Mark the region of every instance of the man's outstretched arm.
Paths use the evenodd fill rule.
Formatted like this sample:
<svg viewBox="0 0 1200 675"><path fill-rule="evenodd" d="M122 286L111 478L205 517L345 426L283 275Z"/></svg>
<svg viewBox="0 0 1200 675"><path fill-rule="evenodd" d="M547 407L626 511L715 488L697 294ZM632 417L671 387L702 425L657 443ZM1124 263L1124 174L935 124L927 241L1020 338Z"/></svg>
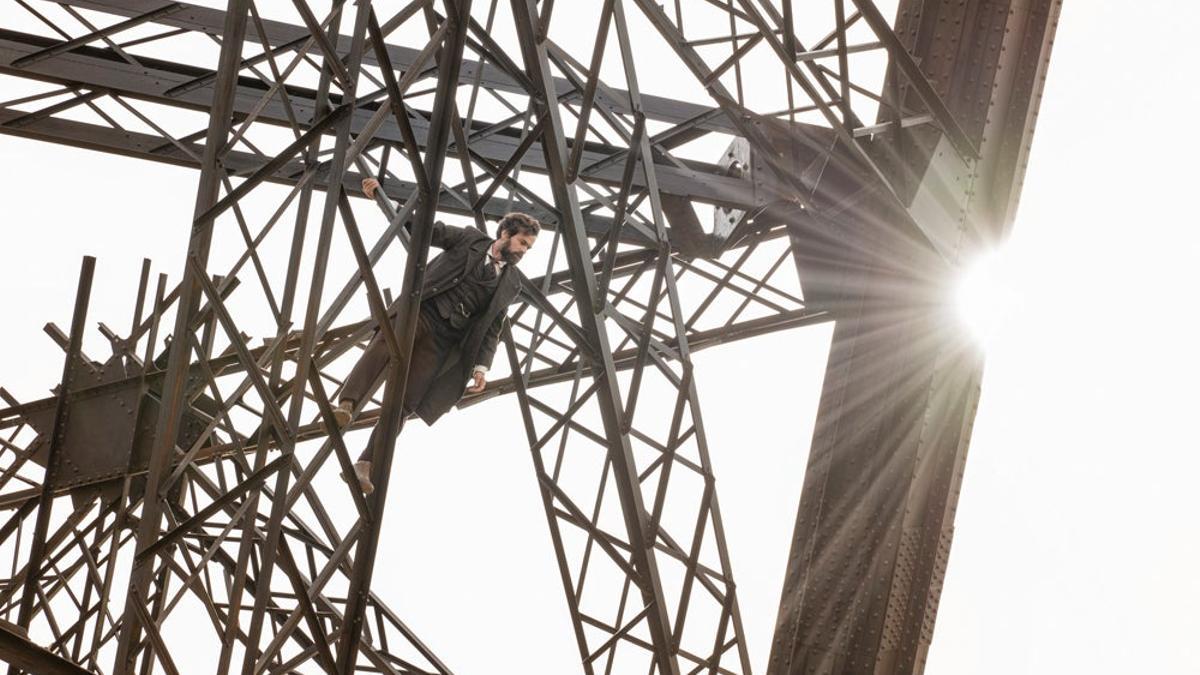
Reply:
<svg viewBox="0 0 1200 675"><path fill-rule="evenodd" d="M440 221L434 221L431 243L432 246L443 249L451 248L461 241L465 235L466 229L461 227L445 224ZM370 199L374 199L375 191L381 186L377 178L369 177L362 180L362 188L365 195ZM404 222L404 228L411 234L412 220Z"/></svg>

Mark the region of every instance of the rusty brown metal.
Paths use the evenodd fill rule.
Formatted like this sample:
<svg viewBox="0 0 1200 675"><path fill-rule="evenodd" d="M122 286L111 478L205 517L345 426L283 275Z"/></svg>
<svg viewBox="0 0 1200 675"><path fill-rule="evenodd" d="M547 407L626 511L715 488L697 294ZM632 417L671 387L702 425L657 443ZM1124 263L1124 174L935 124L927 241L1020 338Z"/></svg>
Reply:
<svg viewBox="0 0 1200 675"><path fill-rule="evenodd" d="M547 268L526 279L503 330L508 368L462 407L513 393L518 402L583 672L750 672L750 662L703 424L693 352L768 332L838 321L771 655L770 672L920 672L933 623L978 381L980 358L957 347L930 299L965 250L1005 234L1015 208L1059 3L903 2L892 26L869 0L834 0L826 38L805 44L795 3L707 3L721 27L698 35L684 10L642 1L598 0L592 26L572 21L574 4L413 0L378 18L367 2L263 7L233 0L226 10L150 0L20 2L42 28L0 31L0 78L19 77L41 92L0 103L0 132L199 169L200 181L185 268L173 288L161 275L149 309L150 266L143 264L129 336L101 326L114 354L95 362L80 350L76 333L47 329L68 355L58 396L22 403L0 390L0 542L39 573L14 568L0 594L0 618L16 611L50 653L98 673L181 669L165 631L190 606L219 671L451 672L383 600L373 573L392 453L384 446L370 499L342 480L333 491L317 478L352 469L342 432L374 426L399 430L405 359L398 359L381 397L359 402L351 425L337 430L330 405L357 350L379 328L397 358L409 349L431 225L442 214L467 216L478 228L514 209L543 221ZM704 104L641 91L638 73L650 67L628 26L634 15L653 26L659 53L679 58ZM387 226L375 230L352 212L349 201L368 174L383 181L375 202ZM395 242L409 250L401 300L393 305L380 264ZM786 110L744 76L751 58L778 66ZM689 146L713 133L737 136L723 157L696 157ZM891 66L881 85L857 77L858 56L886 56ZM347 235L355 266L348 279L328 279L340 235ZM178 133L163 110L205 113L208 129ZM424 20L418 45L388 43L406 23ZM289 235L281 270L271 270L265 250ZM72 513L49 526L49 507L68 499ZM173 52L185 39L215 45L210 51ZM368 318L346 314L365 297ZM496 22L496 10L506 5L515 22ZM265 183L284 188L268 204ZM393 332L387 314L407 316Z"/></svg>
<svg viewBox="0 0 1200 675"><path fill-rule="evenodd" d="M860 207L849 238L818 221L799 222L792 233L800 267L816 271L822 292L834 298L835 328L767 672L922 673L930 646L953 534L953 520L982 379L983 357L977 346L945 329L955 321L939 297L939 262L907 238L874 234L887 231L888 212ZM900 2L896 31L980 154L978 162L962 165L950 160L945 139L921 129L901 131L879 142L874 152L919 219L945 232L956 260L967 260L982 247L997 242L1010 227L1021 174L1014 161L1027 152L1061 1L1033 2ZM919 95L898 85L901 74L888 73L904 101ZM895 122L898 118L884 109L880 122Z"/></svg>
<svg viewBox="0 0 1200 675"><path fill-rule="evenodd" d="M0 620L0 660L8 663L11 667L33 673L49 675L84 675L90 672L73 662L30 641L19 626Z"/></svg>

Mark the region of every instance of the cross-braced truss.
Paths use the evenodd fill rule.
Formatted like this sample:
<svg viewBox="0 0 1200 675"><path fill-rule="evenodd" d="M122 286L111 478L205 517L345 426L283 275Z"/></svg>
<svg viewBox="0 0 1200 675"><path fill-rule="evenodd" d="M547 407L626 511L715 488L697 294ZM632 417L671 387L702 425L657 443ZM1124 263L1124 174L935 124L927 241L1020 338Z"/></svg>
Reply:
<svg viewBox="0 0 1200 675"><path fill-rule="evenodd" d="M969 165L979 152L871 0L831 0L812 18L788 0L554 1L441 0L269 3L231 0L226 10L155 0L20 1L20 19L0 29L0 80L20 95L0 103L0 131L200 169L200 180L184 272L176 285L143 267L133 323L124 337L105 327L114 355L94 362L78 347L89 283L82 283L71 335L49 329L67 353L63 384L54 398L9 406L1 414L0 505L10 514L0 533L13 565L0 597L3 616L48 638L49 651L100 672L180 671L167 645L201 616L217 672L450 672L370 588L393 449L375 463L378 489L368 498L333 476L350 471L352 454L330 411L342 378L373 331L382 330L394 358L379 398L360 402L350 428L399 429L406 366L433 221L440 215L481 228L508 211L528 212L543 222L544 269L529 271L502 335L508 372L462 406L510 393L517 397L585 672L749 672L750 664L703 425L692 353L710 345L831 319L832 301L801 261L815 254L794 223L834 223L866 202L893 215L892 227L948 256L942 240L910 209L912 188L895 166L908 134L944 137L957 161ZM642 93L668 60L680 79L671 98ZM350 202L365 175L383 181L371 211ZM385 265L402 259L406 271L395 301L384 287Z"/></svg>

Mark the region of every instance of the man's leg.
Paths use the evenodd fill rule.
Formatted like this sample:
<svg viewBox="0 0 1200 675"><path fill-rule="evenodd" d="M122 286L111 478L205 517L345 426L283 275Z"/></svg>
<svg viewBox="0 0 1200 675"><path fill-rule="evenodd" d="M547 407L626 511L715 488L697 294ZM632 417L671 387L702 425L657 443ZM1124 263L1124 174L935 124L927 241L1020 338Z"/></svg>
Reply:
<svg viewBox="0 0 1200 675"><path fill-rule="evenodd" d="M444 355L439 347L439 342L427 322L426 316L419 314L413 346L409 376L403 403L402 414L406 417L414 411L424 397L436 376L441 365ZM355 465L356 476L364 492L368 494L374 489L369 477L373 450L376 442L379 427L376 424L365 447ZM403 428L403 420L396 433Z"/></svg>
<svg viewBox="0 0 1200 675"><path fill-rule="evenodd" d="M344 427L350 421L355 403L366 399L372 394L378 380L389 359L387 344L381 331L377 330L369 342L363 354L353 367L346 379L340 392L338 405L335 407L334 414L339 426ZM393 327L397 323L393 319Z"/></svg>

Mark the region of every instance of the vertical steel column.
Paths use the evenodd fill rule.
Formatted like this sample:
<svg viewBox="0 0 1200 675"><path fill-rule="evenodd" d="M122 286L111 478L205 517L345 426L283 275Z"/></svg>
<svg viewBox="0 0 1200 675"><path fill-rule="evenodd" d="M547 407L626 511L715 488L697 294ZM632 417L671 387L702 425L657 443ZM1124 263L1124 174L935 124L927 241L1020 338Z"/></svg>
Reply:
<svg viewBox="0 0 1200 675"><path fill-rule="evenodd" d="M403 424L402 409L416 327L426 264L439 197L447 144L455 114L455 101L472 0L445 0L447 28L438 61L438 77L424 160L425 181L420 188L421 192L411 230L411 241L398 310L401 329L396 336L404 358L392 358L388 367L381 416L377 423L373 453L372 480L376 489L369 498L370 514L367 530L356 548L341 630L338 641L337 660L339 674L353 672L361 637L364 610L368 599L389 482L396 437Z"/></svg>
<svg viewBox="0 0 1200 675"><path fill-rule="evenodd" d="M832 239L840 239L852 273L839 307L768 667L770 674L825 672L903 675L922 673L929 650L953 533L953 520L982 379L983 356L961 331L948 298L953 268L942 268L910 243L885 241L890 223L883 210L863 211L847 216ZM957 224L959 262L975 248L1005 237L1011 224L1022 171L1020 159L1028 152L1060 2L962 3L901 0L899 32L953 114L963 121L968 143L978 144L981 159L971 172L968 200L945 213L927 205L921 214ZM935 158L944 140L912 135L887 170L919 178L914 193L944 189L944 177ZM980 39L964 40L944 27L966 25ZM887 77L895 83L900 69L894 66Z"/></svg>
<svg viewBox="0 0 1200 675"><path fill-rule="evenodd" d="M951 536L946 499L955 495L979 393L983 359L953 328L951 312L933 310L928 299L887 294L899 279L890 273L876 273L844 307L849 309L837 318L788 566L768 670L772 674L819 672L850 673L920 673L914 661L919 641L927 643Z"/></svg>
<svg viewBox="0 0 1200 675"><path fill-rule="evenodd" d="M639 481L626 428L612 354L605 328L595 309L595 299L598 292L577 195L567 176L567 150L554 81L550 71L547 52L534 0L512 0L513 13L526 70L536 89L530 97L538 115L546 120L542 136L542 146L555 203L563 219L559 224L571 272L572 286L583 330L590 340L597 359L591 366L598 387L596 395L609 445L609 453L632 553L632 563L640 578L636 580L647 611L646 621L655 649L655 663L660 674L676 674L680 670L673 654L673 637L654 551L654 532L642 498Z"/></svg>
<svg viewBox="0 0 1200 675"><path fill-rule="evenodd" d="M158 496L161 484L170 466L185 400L185 386L190 357L191 342L187 337L192 319L198 309L201 292L199 281L192 265L185 265L167 370L164 379L162 403L155 427L155 437L143 500L143 507L136 540L136 550L142 550L159 537L162 512ZM219 64L202 163L192 231L186 256L198 263L194 268L204 270L212 235L212 219L199 220L217 201L224 172L219 161L232 122L233 100L245 31L249 0L229 0L226 12ZM114 667L115 673L128 673L135 662L140 634L140 606L146 602L157 555L144 560L133 562Z"/></svg>
<svg viewBox="0 0 1200 675"><path fill-rule="evenodd" d="M37 509L28 561L25 568L24 586L19 606L17 624L28 631L32 619L34 602L37 596L46 549L46 537L54 499L54 489L59 471L61 448L63 444L69 407L68 399L72 388L76 365L81 359L81 344L90 298L91 287L96 258L86 255L82 261L67 349L55 407L53 430L50 440L41 492L37 501ZM10 667L10 674L15 673L15 667Z"/></svg>
<svg viewBox="0 0 1200 675"><path fill-rule="evenodd" d="M743 673L750 673L749 651L746 642L720 511L702 418L698 392L675 274L669 264L662 275L666 291L679 358L684 372L682 388L686 389L687 408L693 420L694 434L705 482L697 532L711 520L714 542L726 585L726 597L719 631L715 637L713 671L719 665L725 648L728 623L732 623L733 640L737 642L738 661ZM671 252L649 135L639 134L639 157L651 206L660 256L670 258ZM644 117L631 40L622 0L615 0L614 19L625 71L630 107L635 118ZM695 570L688 570L674 628L674 645L678 648L688 607L689 592L696 580ZM654 514L655 526L661 516L671 464L669 459L660 481ZM698 542L693 542L694 550L699 551Z"/></svg>
<svg viewBox="0 0 1200 675"><path fill-rule="evenodd" d="M358 0L347 64L337 64L349 78L343 83L342 104L352 107L337 125L334 150L332 155L312 278L306 308L305 318L287 421L288 428L294 430L300 426L308 374L317 338L317 327L334 224L342 195L343 179L348 169L346 158L351 141L350 130L356 98L356 84L361 64L371 8L369 0ZM245 675L252 673L258 653L258 644L264 622L266 606L270 598L269 590L279 546L287 546L281 539L281 528L286 511L288 488L292 472L286 470L278 472L273 492L274 498L261 548L257 586L265 591L255 595L242 670ZM249 561L250 549L257 538L254 532L254 518L257 512L258 494L249 497L254 506L249 507L238 564L239 571L244 571ZM266 455L264 446L260 446L255 462L256 470L265 464ZM329 75L335 64L322 69L322 82L327 88ZM324 667L331 667L333 663L325 663L326 649L319 649ZM235 631L231 628L227 634L226 650ZM295 444L290 444L281 451L291 454ZM231 627L236 626L236 619L231 612L229 620Z"/></svg>

